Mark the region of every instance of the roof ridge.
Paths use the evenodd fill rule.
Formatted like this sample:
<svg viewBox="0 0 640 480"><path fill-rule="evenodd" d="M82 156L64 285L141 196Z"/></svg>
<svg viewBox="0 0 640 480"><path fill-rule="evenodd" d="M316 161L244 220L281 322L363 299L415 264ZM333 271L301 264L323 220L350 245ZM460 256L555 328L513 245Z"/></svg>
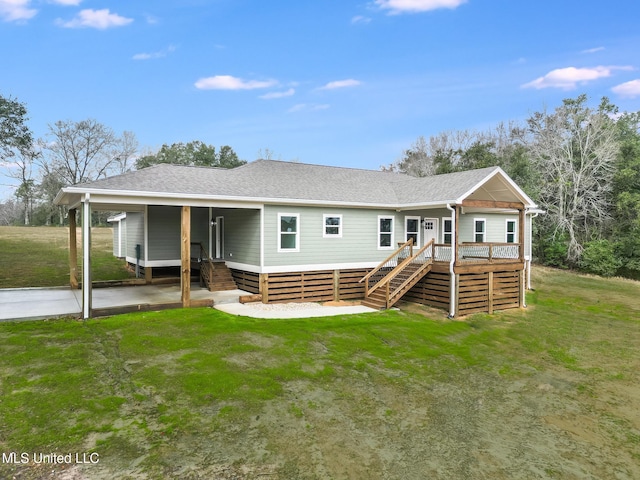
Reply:
<svg viewBox="0 0 640 480"><path fill-rule="evenodd" d="M257 159L242 166L248 166L257 163L276 163L297 165L315 167L315 168L332 169L338 169L356 171L372 173L389 174L394 175L401 175L410 176L403 173L395 172L391 172L380 170L372 170L372 169L343 166L325 165L302 162L294 161L281 160L265 159Z"/></svg>

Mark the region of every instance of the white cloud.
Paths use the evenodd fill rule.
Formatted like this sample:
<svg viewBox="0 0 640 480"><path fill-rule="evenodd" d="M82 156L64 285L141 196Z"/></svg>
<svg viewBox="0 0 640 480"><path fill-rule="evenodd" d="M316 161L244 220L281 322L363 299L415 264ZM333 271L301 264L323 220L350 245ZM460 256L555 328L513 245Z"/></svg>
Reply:
<svg viewBox="0 0 640 480"><path fill-rule="evenodd" d="M634 98L640 96L640 78L635 80L629 81L616 86L612 88L613 92L623 97Z"/></svg>
<svg viewBox="0 0 640 480"><path fill-rule="evenodd" d="M320 87L320 90L330 90L348 87L356 86L361 85L360 81L353 79L345 79L347 80L333 81L328 83L322 87Z"/></svg>
<svg viewBox="0 0 640 480"><path fill-rule="evenodd" d="M381 8L390 11L391 14L424 12L444 8L454 9L463 4L466 3L466 0L375 0L375 4Z"/></svg>
<svg viewBox="0 0 640 480"><path fill-rule="evenodd" d="M360 16L362 15L357 15L352 18L351 21L352 24L366 24L370 23L372 19L370 17Z"/></svg>
<svg viewBox="0 0 640 480"><path fill-rule="evenodd" d="M219 75L217 76L202 78L195 82L195 87L204 90L247 90L267 88L275 86L278 82L274 80L256 81L258 80L245 80L235 77L227 75Z"/></svg>
<svg viewBox="0 0 640 480"><path fill-rule="evenodd" d="M171 45L166 49L157 52L147 53L141 53L133 55L132 60L143 60L156 59L166 57L170 53L175 51L176 47Z"/></svg>
<svg viewBox="0 0 640 480"><path fill-rule="evenodd" d="M0 0L0 17L6 22L27 20L35 16L38 12L38 10L30 8L30 0Z"/></svg>
<svg viewBox="0 0 640 480"><path fill-rule="evenodd" d="M304 111L316 111L325 110L331 107L329 104L306 104L297 104L290 108L287 112L290 113L294 113Z"/></svg>
<svg viewBox="0 0 640 480"><path fill-rule="evenodd" d="M67 28L94 28L103 30L108 28L124 26L133 22L133 19L124 17L114 13L110 13L109 9L96 10L90 9L84 9L86 10L81 10L75 18L69 21L65 22L59 19L57 22L60 26Z"/></svg>
<svg viewBox="0 0 640 480"><path fill-rule="evenodd" d="M580 53L585 54L589 54L596 53L600 51L604 51L606 49L603 47L596 47L594 48L586 49L581 51Z"/></svg>
<svg viewBox="0 0 640 480"><path fill-rule="evenodd" d="M81 0L50 0L50 3L66 6L77 6L83 1Z"/></svg>
<svg viewBox="0 0 640 480"><path fill-rule="evenodd" d="M578 84L582 84L602 78L610 77L613 70L632 70L632 67L624 66L599 66L591 68L581 68L569 67L553 70L545 75L523 85L522 88L533 88L537 89L550 88L560 88L564 90L571 90L576 88Z"/></svg>
<svg viewBox="0 0 640 480"><path fill-rule="evenodd" d="M294 88L289 88L288 90L281 92L271 92L261 96L259 98L268 100L271 99L275 99L287 97L292 96L296 93Z"/></svg>

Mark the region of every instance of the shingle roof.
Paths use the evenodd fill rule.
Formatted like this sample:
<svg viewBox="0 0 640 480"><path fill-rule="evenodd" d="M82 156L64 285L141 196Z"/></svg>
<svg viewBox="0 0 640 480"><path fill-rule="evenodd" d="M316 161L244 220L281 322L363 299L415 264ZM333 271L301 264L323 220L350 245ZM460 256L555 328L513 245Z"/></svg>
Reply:
<svg viewBox="0 0 640 480"><path fill-rule="evenodd" d="M406 204L429 204L449 202L459 198L492 174L499 167L493 167L456 173L419 178L401 174L378 171L267 160L260 160L232 169L226 169L159 164L148 168L73 187L73 191L105 191L127 193L172 194L196 195L234 198L238 199L287 200L365 204L365 205L396 206Z"/></svg>

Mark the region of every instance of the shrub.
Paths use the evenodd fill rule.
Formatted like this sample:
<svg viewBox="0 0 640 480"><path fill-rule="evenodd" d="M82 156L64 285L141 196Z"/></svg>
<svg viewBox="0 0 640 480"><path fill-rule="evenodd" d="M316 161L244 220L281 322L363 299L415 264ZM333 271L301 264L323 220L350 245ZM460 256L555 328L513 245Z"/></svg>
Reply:
<svg viewBox="0 0 640 480"><path fill-rule="evenodd" d="M580 263L580 267L583 271L606 277L614 276L623 265L622 261L616 254L616 244L608 240L602 239L589 242L585 244Z"/></svg>

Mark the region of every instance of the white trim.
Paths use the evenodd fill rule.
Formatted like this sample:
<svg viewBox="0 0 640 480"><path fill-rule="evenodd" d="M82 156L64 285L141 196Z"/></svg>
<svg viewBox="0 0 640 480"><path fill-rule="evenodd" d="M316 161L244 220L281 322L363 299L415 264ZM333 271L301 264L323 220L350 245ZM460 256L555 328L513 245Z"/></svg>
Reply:
<svg viewBox="0 0 640 480"><path fill-rule="evenodd" d="M118 235L118 258L122 258L122 228L123 226L121 221L117 221Z"/></svg>
<svg viewBox="0 0 640 480"><path fill-rule="evenodd" d="M110 217L105 220L109 223L114 223L119 222L123 219L126 218L126 212L122 212L124 213L117 214Z"/></svg>
<svg viewBox="0 0 640 480"><path fill-rule="evenodd" d="M462 204L463 201L486 183L492 179L497 175L500 175L504 181L506 181L507 185L513 189L518 196L520 196L523 201L525 207L530 208L536 208L537 206L533 201L504 171L501 167L495 167L495 170L489 174L482 180L476 184L464 194L457 199L454 203L458 204Z"/></svg>
<svg viewBox="0 0 640 480"><path fill-rule="evenodd" d="M293 213L277 212L277 253L295 253L300 251L300 237L301 233L300 214L298 213ZM281 221L282 217L296 217L296 232L281 232ZM283 248L281 243L282 239L282 234L294 234L295 244L295 248Z"/></svg>
<svg viewBox="0 0 640 480"><path fill-rule="evenodd" d="M148 260L140 259L140 267L181 267L181 259L167 260ZM126 256L125 258L128 263L135 265L136 263L136 257Z"/></svg>
<svg viewBox="0 0 640 480"><path fill-rule="evenodd" d="M380 261L366 262L342 263L318 264L288 265L260 267L256 265L226 261L227 268L242 270L254 273L281 273L305 271L330 270L363 269L376 267Z"/></svg>
<svg viewBox="0 0 640 480"><path fill-rule="evenodd" d="M517 243L519 242L518 235L519 228L518 227L518 219L516 218L506 218L505 221L505 243ZM514 222L514 230L515 231L511 232L514 236L514 240L513 242L509 242L508 240L508 236L510 233L508 230L509 221L510 222Z"/></svg>
<svg viewBox="0 0 640 480"><path fill-rule="evenodd" d="M260 253L259 251L260 259L260 265L261 269L264 265L265 245L265 217L264 204L260 208Z"/></svg>
<svg viewBox="0 0 640 480"><path fill-rule="evenodd" d="M140 259L147 261L148 259L149 244L148 223L148 205L145 205L144 212L143 225L144 223L144 230L143 234L144 238L144 252L143 259Z"/></svg>
<svg viewBox="0 0 640 480"><path fill-rule="evenodd" d="M322 231L323 238L342 238L343 226L343 214L323 214L323 218ZM339 218L339 225L327 225L326 222L327 218ZM338 234L328 234L326 231L327 227L338 228Z"/></svg>
<svg viewBox="0 0 640 480"><path fill-rule="evenodd" d="M487 222L486 218L478 217L474 217L473 220L473 242L478 243L486 243L487 237ZM481 242L477 242L476 237L478 233L476 229L476 222L480 222L478 221L482 221L484 226L483 228L483 232L481 232L483 236L483 238Z"/></svg>
<svg viewBox="0 0 640 480"><path fill-rule="evenodd" d="M442 217L442 222L441 237L440 239L442 244L450 244L453 240L454 231L453 230L453 223L451 215L446 217ZM447 232L445 228L445 222L447 221L451 222L451 231ZM445 236L448 232L451 236L451 241L446 243Z"/></svg>
<svg viewBox="0 0 640 480"><path fill-rule="evenodd" d="M422 242L422 224L420 216L406 215L408 216L404 216L404 242L408 241L408 235L409 233L413 234L417 234L416 242L414 246L418 247L422 245L421 240ZM417 220L417 232L408 232L407 227L407 220Z"/></svg>
<svg viewBox="0 0 640 480"><path fill-rule="evenodd" d="M377 230L376 245L378 250L390 250L394 249L394 240L395 220L395 216L391 215L378 215L377 220ZM391 219L391 228L390 232L382 232L380 229L380 221L383 219ZM386 235L390 235L390 246L381 246L380 237L382 234Z"/></svg>

